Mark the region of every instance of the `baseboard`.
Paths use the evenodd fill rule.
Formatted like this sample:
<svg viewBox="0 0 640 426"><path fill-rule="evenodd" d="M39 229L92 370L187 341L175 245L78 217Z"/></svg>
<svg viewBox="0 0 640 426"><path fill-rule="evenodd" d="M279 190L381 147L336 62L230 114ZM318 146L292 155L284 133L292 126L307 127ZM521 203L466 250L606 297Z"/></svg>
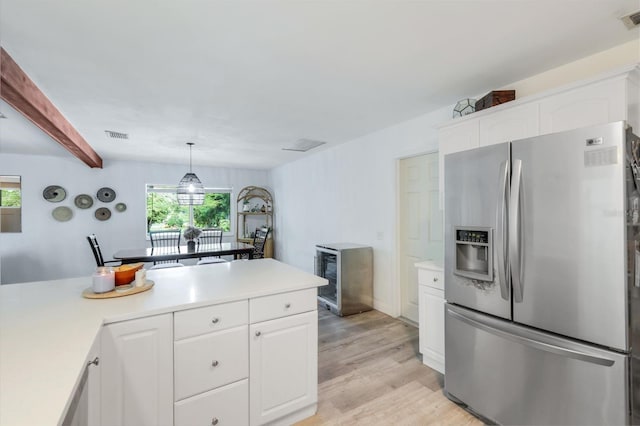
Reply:
<svg viewBox="0 0 640 426"><path fill-rule="evenodd" d="M316 414L317 412L317 403L309 406L305 407L290 414L280 418L268 423L269 426L289 426L299 421L303 420Z"/></svg>
<svg viewBox="0 0 640 426"><path fill-rule="evenodd" d="M442 374L444 374L444 360L440 357L436 358L429 355L428 352L424 352L422 358L423 364L441 373Z"/></svg>

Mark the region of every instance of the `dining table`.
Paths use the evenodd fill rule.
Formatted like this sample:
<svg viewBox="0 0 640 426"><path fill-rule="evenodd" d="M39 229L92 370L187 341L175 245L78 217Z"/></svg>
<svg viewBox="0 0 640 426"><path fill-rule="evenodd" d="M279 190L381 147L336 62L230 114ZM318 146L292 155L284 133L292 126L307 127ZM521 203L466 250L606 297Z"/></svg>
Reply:
<svg viewBox="0 0 640 426"><path fill-rule="evenodd" d="M120 261L124 264L143 262L155 262L173 260L222 256L227 255L233 255L235 260L246 254L250 260L253 258L254 246L250 244L239 242L222 242L224 243L197 244L195 248L191 250L185 245L173 248L155 248L151 247L143 248L122 249L113 254L113 258Z"/></svg>

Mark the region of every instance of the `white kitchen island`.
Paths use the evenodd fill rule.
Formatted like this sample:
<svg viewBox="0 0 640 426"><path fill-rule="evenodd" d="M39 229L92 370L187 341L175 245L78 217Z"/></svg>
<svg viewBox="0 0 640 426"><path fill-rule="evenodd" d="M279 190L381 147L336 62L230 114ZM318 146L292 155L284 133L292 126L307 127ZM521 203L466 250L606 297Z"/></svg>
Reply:
<svg viewBox="0 0 640 426"><path fill-rule="evenodd" d="M134 380L155 376L153 368L166 375L169 385L158 379L165 395L136 395L141 398L156 399L150 409L172 414L157 417L160 423L172 424L180 419L176 416L198 416L204 401L232 395L235 409L252 425L285 419L293 420L315 413L317 401L317 336L316 287L326 285L326 280L271 259L254 260L148 271L147 277L156 283L150 291L114 299L84 299L81 292L91 285L91 278L87 277L0 286L0 426L19 425L53 425L62 423L80 384L87 362L99 356L101 375L109 385L89 384L88 389L99 389L99 394L87 398L102 405L89 415L89 424L107 423L108 416L126 416L128 408L121 405L136 406L131 399L123 402L119 394L123 389L111 387L129 366L134 366ZM207 372L187 371L175 383L181 390L174 389L174 349L183 359L176 358L175 374L197 364L198 357L203 352L194 349L228 340L233 335L246 343L230 353L236 366L248 360L251 366L243 367L231 378L202 389L188 378L210 374L210 367L224 367L225 361L207 360ZM306 368L304 377L290 389L279 389L260 396L264 383L285 366L279 364L288 338L294 339L292 352L310 359L287 359L289 368ZM136 347L136 339L123 340L122 336L137 336L127 332L129 326L160 320L159 332ZM119 347L131 350L125 359L115 360ZM148 346L162 355L134 351ZM292 400L285 403L272 399L279 394ZM281 386L291 377L283 377L272 386ZM273 365L274 371L258 371L259 367ZM206 424L218 422L214 412ZM105 401L117 401L111 406L104 407ZM167 408L167 391L172 401ZM187 396L179 401L177 392ZM143 329L139 336L151 335Z"/></svg>

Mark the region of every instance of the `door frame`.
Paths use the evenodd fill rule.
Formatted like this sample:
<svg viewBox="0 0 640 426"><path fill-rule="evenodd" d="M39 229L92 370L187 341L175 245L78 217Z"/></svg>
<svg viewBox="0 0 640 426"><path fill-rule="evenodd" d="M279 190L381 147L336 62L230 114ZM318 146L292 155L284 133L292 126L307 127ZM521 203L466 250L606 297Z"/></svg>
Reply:
<svg viewBox="0 0 640 426"><path fill-rule="evenodd" d="M396 284L393 292L394 298L392 307L393 311L393 317L400 317L402 312L402 294L401 275L400 254L401 246L400 237L401 239L400 230L400 187L401 183L400 174L400 161L419 156L440 153L438 148L418 152L395 158L395 175L396 180L395 201L395 246L393 258L395 282ZM438 176L440 179L440 170Z"/></svg>

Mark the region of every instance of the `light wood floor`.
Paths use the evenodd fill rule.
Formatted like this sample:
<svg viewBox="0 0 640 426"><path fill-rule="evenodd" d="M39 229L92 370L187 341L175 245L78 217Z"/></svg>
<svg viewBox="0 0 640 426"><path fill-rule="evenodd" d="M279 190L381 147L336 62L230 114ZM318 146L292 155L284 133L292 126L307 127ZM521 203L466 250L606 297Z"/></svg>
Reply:
<svg viewBox="0 0 640 426"><path fill-rule="evenodd" d="M442 392L443 376L422 364L418 348L418 328L376 311L372 311L342 318L334 315L325 309L319 307L319 361L318 414L299 423L298 426L327 425L484 425L481 421L447 399Z"/></svg>

